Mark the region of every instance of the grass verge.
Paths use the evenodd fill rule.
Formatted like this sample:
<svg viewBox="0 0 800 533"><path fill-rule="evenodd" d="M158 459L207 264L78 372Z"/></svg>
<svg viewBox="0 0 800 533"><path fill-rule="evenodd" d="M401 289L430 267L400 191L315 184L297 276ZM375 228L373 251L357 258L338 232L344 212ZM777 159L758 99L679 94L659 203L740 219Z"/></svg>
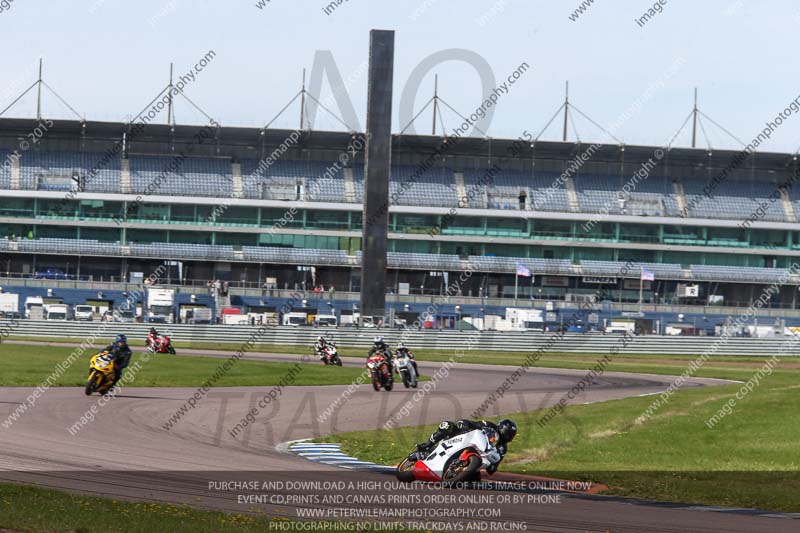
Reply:
<svg viewBox="0 0 800 533"><path fill-rule="evenodd" d="M512 414L520 429L501 470L603 483L610 486L609 494L663 500L800 512L800 420L796 414L800 409L800 371L780 369L780 365L753 390L737 402L732 411L710 429L706 424L742 386L738 384L680 390L648 420L639 419L656 397L637 397L594 404L570 406L548 423L537 423L548 409ZM394 465L435 429L435 425L399 429L345 433L318 440L341 442L345 452L360 459ZM733 369L708 362L704 372L714 377L731 377L745 381L755 374L755 369ZM680 373L686 368L674 368L673 363L655 360L647 367L659 367L660 373Z"/></svg>
<svg viewBox="0 0 800 533"><path fill-rule="evenodd" d="M164 354L151 355L148 362L142 361L140 370L136 374L135 379L126 386L135 387L200 387L227 359L197 356L177 357ZM72 348L66 347L15 345L3 344L4 351L0 357L0 386L38 386L70 355ZM275 386L286 376L295 363L240 360L214 385L221 387L248 386ZM304 365L302 372L296 374L293 385L324 385L351 384L364 370L354 367L340 367L309 363ZM59 378L54 386L84 386L88 373L90 354L86 353ZM131 365L142 358L143 353L135 353L132 358ZM13 353L6 353L5 348L13 346Z"/></svg>

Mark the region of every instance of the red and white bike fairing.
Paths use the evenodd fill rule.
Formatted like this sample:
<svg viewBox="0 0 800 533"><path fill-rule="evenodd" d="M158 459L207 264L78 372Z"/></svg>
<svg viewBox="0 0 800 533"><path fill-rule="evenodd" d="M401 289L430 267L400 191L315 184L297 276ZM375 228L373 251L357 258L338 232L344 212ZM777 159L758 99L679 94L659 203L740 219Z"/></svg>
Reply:
<svg viewBox="0 0 800 533"><path fill-rule="evenodd" d="M502 457L494 445L499 439L497 432L489 428L484 428L471 431L440 442L432 452L422 459L417 458L417 453L412 454L398 465L396 474L399 481L411 481L415 480L436 482L441 481L454 482L475 481L479 480L481 468L487 468L500 462Z"/></svg>

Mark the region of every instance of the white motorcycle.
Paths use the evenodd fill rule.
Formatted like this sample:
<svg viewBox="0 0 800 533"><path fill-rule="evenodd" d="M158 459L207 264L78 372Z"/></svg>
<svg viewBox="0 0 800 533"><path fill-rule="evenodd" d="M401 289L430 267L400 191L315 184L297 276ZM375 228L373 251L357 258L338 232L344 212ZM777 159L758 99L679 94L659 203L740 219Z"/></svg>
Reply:
<svg viewBox="0 0 800 533"><path fill-rule="evenodd" d="M420 458L417 452L411 454L399 464L396 470L396 477L400 482L422 481L455 483L471 481L480 481L480 468L488 468L499 463L502 457L495 447L499 440L499 434L494 429L484 428L471 431L440 442L434 450L428 456Z"/></svg>
<svg viewBox="0 0 800 533"><path fill-rule="evenodd" d="M412 387L413 388L417 388L418 384L418 377L415 367L407 353L398 352L393 359L395 369L402 378L403 383L406 388Z"/></svg>

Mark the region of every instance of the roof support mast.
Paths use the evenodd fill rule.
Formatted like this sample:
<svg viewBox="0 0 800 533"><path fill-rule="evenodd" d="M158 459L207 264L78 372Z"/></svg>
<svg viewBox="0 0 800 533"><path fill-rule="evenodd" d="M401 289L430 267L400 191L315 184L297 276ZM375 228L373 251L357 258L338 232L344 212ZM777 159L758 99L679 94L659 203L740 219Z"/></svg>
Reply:
<svg viewBox="0 0 800 533"><path fill-rule="evenodd" d="M302 72L301 95L300 118L300 128L302 131L305 118L305 99L306 91L305 87L306 73L305 67Z"/></svg>
<svg viewBox="0 0 800 533"><path fill-rule="evenodd" d="M570 82L566 81L565 96L564 111L564 115L563 132L562 141L566 142L568 134L568 121L569 99L569 83Z"/></svg>
<svg viewBox="0 0 800 533"><path fill-rule="evenodd" d="M436 136L436 119L438 108L438 73L435 77L434 93L433 102L433 120L432 135Z"/></svg>
<svg viewBox="0 0 800 533"><path fill-rule="evenodd" d="M173 64L171 61L170 65L170 69L168 89L169 89L168 106L168 111L167 122L174 126L175 124L173 101L172 91L173 87Z"/></svg>
<svg viewBox="0 0 800 533"><path fill-rule="evenodd" d="M692 142L692 148L696 148L696 138L698 115L698 108L697 103L698 99L697 96L698 92L696 87L694 90L694 98L693 119Z"/></svg>
<svg viewBox="0 0 800 533"><path fill-rule="evenodd" d="M43 61L41 57L39 60L39 71L37 83L38 84L37 93L37 109L36 114L37 120L41 120L41 99L42 77Z"/></svg>

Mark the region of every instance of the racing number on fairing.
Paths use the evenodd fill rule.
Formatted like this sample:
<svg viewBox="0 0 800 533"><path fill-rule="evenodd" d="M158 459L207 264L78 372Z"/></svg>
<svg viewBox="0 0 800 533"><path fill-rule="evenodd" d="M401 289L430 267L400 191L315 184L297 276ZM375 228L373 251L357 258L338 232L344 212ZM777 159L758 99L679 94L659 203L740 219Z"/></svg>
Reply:
<svg viewBox="0 0 800 533"><path fill-rule="evenodd" d="M439 456L445 456L447 451L448 450L454 447L455 446L447 446L446 443L442 443L443 451L439 453Z"/></svg>

